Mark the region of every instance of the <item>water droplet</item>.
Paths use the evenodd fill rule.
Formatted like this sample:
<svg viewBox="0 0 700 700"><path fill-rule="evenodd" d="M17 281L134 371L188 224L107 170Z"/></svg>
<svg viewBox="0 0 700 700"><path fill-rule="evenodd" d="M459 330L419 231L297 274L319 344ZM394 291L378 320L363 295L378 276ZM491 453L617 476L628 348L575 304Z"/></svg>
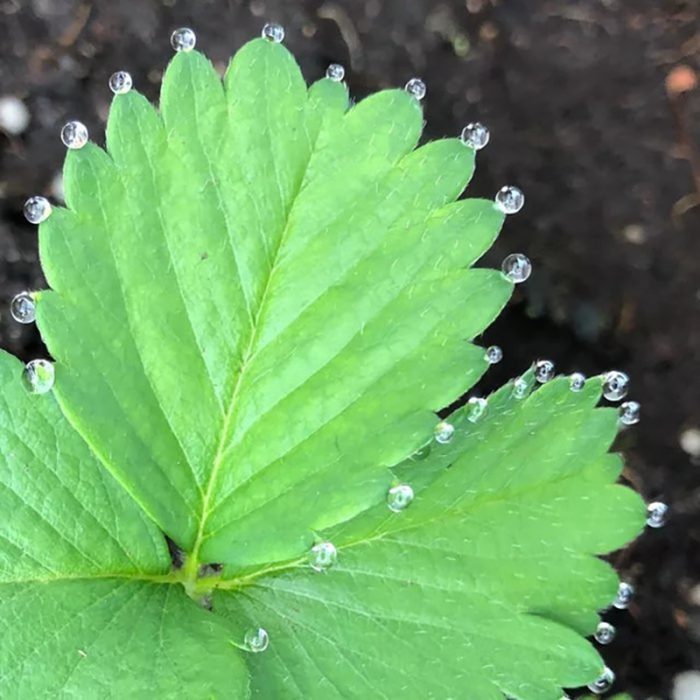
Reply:
<svg viewBox="0 0 700 700"><path fill-rule="evenodd" d="M417 78L412 78L407 82L405 86L405 90L411 95L419 101L425 97L427 90L425 83L421 79Z"/></svg>
<svg viewBox="0 0 700 700"><path fill-rule="evenodd" d="M553 379L555 372L555 366L553 362L549 360L538 360L534 366L535 377L538 382L543 384Z"/></svg>
<svg viewBox="0 0 700 700"><path fill-rule="evenodd" d="M327 78L335 82L340 82L344 80L345 74L345 70L343 66L336 63L334 63L329 65L326 71L326 78Z"/></svg>
<svg viewBox="0 0 700 700"><path fill-rule="evenodd" d="M607 622L601 621L598 625L594 637L599 644L606 645L611 643L614 639L616 634L616 630L614 626Z"/></svg>
<svg viewBox="0 0 700 700"><path fill-rule="evenodd" d="M410 459L414 461L421 461L425 459L429 456L431 449L430 443L424 445L418 449L411 455L410 454Z"/></svg>
<svg viewBox="0 0 700 700"><path fill-rule="evenodd" d="M109 78L109 86L111 91L116 95L124 94L130 91L133 85L132 77L127 71L117 71Z"/></svg>
<svg viewBox="0 0 700 700"><path fill-rule="evenodd" d="M613 671L606 666L603 671L600 677L588 685L589 690L595 694L602 694L609 690L613 685L615 681L615 675Z"/></svg>
<svg viewBox="0 0 700 700"><path fill-rule="evenodd" d="M577 372L571 375L569 381L570 385L570 389L575 392L582 391L585 385L586 379L584 374Z"/></svg>
<svg viewBox="0 0 700 700"><path fill-rule="evenodd" d="M532 271L532 265L528 257L523 254L515 253L507 256L502 263L501 269L506 278L516 284L522 283L528 279Z"/></svg>
<svg viewBox="0 0 700 700"><path fill-rule="evenodd" d="M435 427L434 434L435 441L441 444L446 444L452 441L455 431L454 425L444 421L440 421Z"/></svg>
<svg viewBox="0 0 700 700"><path fill-rule="evenodd" d="M498 192L495 197L495 202L498 208L505 214L513 214L518 212L523 208L525 200L524 194L519 188L512 186L503 186Z"/></svg>
<svg viewBox="0 0 700 700"><path fill-rule="evenodd" d="M468 400L465 410L469 421L475 423L482 419L486 415L488 408L488 403L486 399L478 397L473 397Z"/></svg>
<svg viewBox="0 0 700 700"><path fill-rule="evenodd" d="M524 398L528 395L529 389L529 384L525 379L521 378L517 378L514 382L513 386L513 390L512 394L514 398L519 399L519 400Z"/></svg>
<svg viewBox="0 0 700 700"><path fill-rule="evenodd" d="M621 610L627 609L634 595L634 587L630 584L626 582L620 582L616 596L613 602L614 607Z"/></svg>
<svg viewBox="0 0 700 700"><path fill-rule="evenodd" d="M35 303L31 293L25 291L18 294L13 298L10 304L10 312L13 319L18 322L24 324L29 324L35 321L36 314Z"/></svg>
<svg viewBox="0 0 700 700"><path fill-rule="evenodd" d="M462 142L467 146L476 150L480 150L488 144L490 137L490 133L487 127L478 122L468 124L462 131L461 136Z"/></svg>
<svg viewBox="0 0 700 700"><path fill-rule="evenodd" d="M621 404L619 411L620 418L620 422L624 425L630 426L636 424L640 421L641 408L639 403L635 401L628 401Z"/></svg>
<svg viewBox="0 0 700 700"><path fill-rule="evenodd" d="M627 395L630 381L627 374L614 370L607 373L604 378L603 391L605 398L611 401L619 401Z"/></svg>
<svg viewBox="0 0 700 700"><path fill-rule="evenodd" d="M503 358L503 353L502 349L498 346L494 345L487 348L485 353L485 357L486 361L490 364L496 364L500 362Z"/></svg>
<svg viewBox="0 0 700 700"><path fill-rule="evenodd" d="M46 220L50 215L52 211L52 207L49 201L44 196L32 196L24 204L23 212L26 219L33 224L39 224Z"/></svg>
<svg viewBox="0 0 700 700"><path fill-rule="evenodd" d="M337 560L337 551L334 545L327 541L318 543L311 548L309 555L309 562L312 569L318 572L324 572L335 564Z"/></svg>
<svg viewBox="0 0 700 700"><path fill-rule="evenodd" d="M88 140L89 136L87 128L84 124L78 121L70 121L64 125L61 131L61 139L64 145L70 149L79 149L85 146Z"/></svg>
<svg viewBox="0 0 700 700"><path fill-rule="evenodd" d="M390 510L394 512L400 512L407 508L413 500L414 494L412 487L407 484L400 484L393 487L388 491L387 500L387 504Z"/></svg>
<svg viewBox="0 0 700 700"><path fill-rule="evenodd" d="M666 524L668 516L669 508L667 505L661 502L651 502L647 508L647 518L646 522L649 527L654 528L661 528Z"/></svg>
<svg viewBox="0 0 700 700"><path fill-rule="evenodd" d="M23 375L24 381L31 393L40 394L46 393L53 387L55 374L53 364L49 361L42 359L37 359L29 362L25 367Z"/></svg>
<svg viewBox="0 0 700 700"><path fill-rule="evenodd" d="M269 642L269 636L267 632L264 628L252 628L245 633L244 640L245 647L252 653L259 653L264 651L268 648Z"/></svg>
<svg viewBox="0 0 700 700"><path fill-rule="evenodd" d="M262 29L261 36L265 39L274 43L280 43L284 40L285 34L285 30L280 24L274 23L266 23Z"/></svg>
<svg viewBox="0 0 700 700"><path fill-rule="evenodd" d="M195 48L196 42L196 36L193 30L186 27L175 29L171 36L171 47L177 52L190 52Z"/></svg>

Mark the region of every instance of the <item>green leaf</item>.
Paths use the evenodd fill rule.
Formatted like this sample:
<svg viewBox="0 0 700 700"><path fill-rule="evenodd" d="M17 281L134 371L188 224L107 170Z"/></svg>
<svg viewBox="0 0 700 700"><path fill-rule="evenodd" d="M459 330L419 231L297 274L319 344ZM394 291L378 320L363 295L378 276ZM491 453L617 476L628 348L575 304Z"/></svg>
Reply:
<svg viewBox="0 0 700 700"><path fill-rule="evenodd" d="M390 90L368 98L346 113L345 87L326 80L308 92L296 64L283 47L260 40L246 45L235 57L222 84L210 63L198 53L176 55L164 77L160 114L136 92L115 98L106 132L109 155L93 145L68 154L65 170L66 210L58 210L40 229L41 258L53 290L39 296L39 326L58 365L56 394L65 414L106 466L156 523L198 562L218 562L238 571L299 555L313 543L313 532L350 518L379 500L392 479L389 469L432 429L433 412L465 392L487 367L481 350L463 342L481 332L508 299L512 285L494 271L467 269L493 241L503 217L489 201L454 202L473 173L473 151L452 138L414 149L422 128L422 111L405 91Z"/></svg>
<svg viewBox="0 0 700 700"><path fill-rule="evenodd" d="M603 663L586 639L617 586L616 574L595 556L619 547L639 532L645 512L638 496L615 484L621 462L606 452L618 428L615 410L594 408L600 396L599 378L577 394L560 378L519 401L509 384L490 398L488 416L473 423L461 409L450 418L457 431L449 446L432 442L437 412L465 393L488 367L482 349L472 343L505 304L513 286L496 270L471 268L496 237L504 218L491 201L459 198L474 170L474 152L453 138L417 147L424 119L419 104L402 90L381 91L350 108L345 86L324 79L307 89L293 58L279 45L257 39L237 52L223 81L198 52L177 54L165 74L159 112L136 92L115 97L108 121L106 151L93 144L68 153L64 169L66 204L40 226L40 254L50 290L36 294L38 325L56 365L56 385L49 396L27 393L18 361L0 353L0 508L0 697L194 697L277 698L390 697L558 700L563 686L586 684L597 676ZM324 576L309 569L306 552L321 538L335 542L340 562ZM384 504L388 488L399 481L410 483L417 496L407 511L392 514ZM260 627L269 631L271 647L263 654L242 654L245 632ZM184 554L184 566L172 565L164 535Z"/></svg>

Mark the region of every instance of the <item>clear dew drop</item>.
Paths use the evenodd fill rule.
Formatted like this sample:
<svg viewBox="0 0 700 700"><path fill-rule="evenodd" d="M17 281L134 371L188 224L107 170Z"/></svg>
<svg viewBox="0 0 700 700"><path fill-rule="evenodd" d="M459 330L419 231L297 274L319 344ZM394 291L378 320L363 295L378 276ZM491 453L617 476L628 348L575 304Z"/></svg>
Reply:
<svg viewBox="0 0 700 700"><path fill-rule="evenodd" d="M518 212L523 208L525 200L524 194L519 188L512 186L503 186L497 193L495 197L496 206L505 214L514 214Z"/></svg>
<svg viewBox="0 0 700 700"><path fill-rule="evenodd" d="M53 387L55 375L54 366L50 361L42 359L37 359L29 362L25 367L23 374L24 382L31 393L40 394L46 393Z"/></svg>
<svg viewBox="0 0 700 700"><path fill-rule="evenodd" d="M269 645L269 636L267 632L264 628L251 628L245 633L244 640L244 644L247 650L253 653L259 653L265 651Z"/></svg>
<svg viewBox="0 0 700 700"><path fill-rule="evenodd" d="M475 397L471 397L468 401L465 407L467 418L470 422L475 423L481 420L486 414L488 410L488 403L485 398Z"/></svg>
<svg viewBox="0 0 700 700"><path fill-rule="evenodd" d="M429 455L431 451L431 447L430 442L417 449L409 458L413 461L422 461L426 459Z"/></svg>
<svg viewBox="0 0 700 700"><path fill-rule="evenodd" d="M628 608L634 596L635 591L633 586L626 582L620 582L616 596L613 602L613 607L622 610L624 610Z"/></svg>
<svg viewBox="0 0 700 700"><path fill-rule="evenodd" d="M281 43L285 37L285 31L281 24L275 23L268 23L264 25L261 34L262 38L274 43Z"/></svg>
<svg viewBox="0 0 700 700"><path fill-rule="evenodd" d="M575 392L580 392L585 387L586 378L584 374L578 372L571 374L569 381L570 389Z"/></svg>
<svg viewBox="0 0 700 700"><path fill-rule="evenodd" d="M14 296L10 304L10 312L13 319L18 322L24 324L29 324L35 321L36 315L36 309L34 300L30 292L24 291Z"/></svg>
<svg viewBox="0 0 700 700"><path fill-rule="evenodd" d="M44 196L32 196L24 203L23 212L25 217L31 224L39 224L46 220L50 215L52 211L52 207L49 201Z"/></svg>
<svg viewBox="0 0 700 700"><path fill-rule="evenodd" d="M553 362L549 360L538 360L534 366L535 377L538 382L543 384L552 380L555 375L555 366Z"/></svg>
<svg viewBox="0 0 700 700"><path fill-rule="evenodd" d="M594 637L597 642L602 645L608 645L614 640L616 633L615 627L611 624L602 620L597 627Z"/></svg>
<svg viewBox="0 0 700 700"><path fill-rule="evenodd" d="M602 694L608 691L613 685L615 681L615 675L613 671L606 666L598 679L588 685L589 690L595 694Z"/></svg>
<svg viewBox="0 0 700 700"><path fill-rule="evenodd" d="M332 81L337 82L342 82L345 76L345 68L341 64L333 63L328 66L326 73L326 78Z"/></svg>
<svg viewBox="0 0 700 700"><path fill-rule="evenodd" d="M337 551L335 547L331 542L326 541L318 543L312 547L309 553L309 564L314 571L323 572L332 567L337 561Z"/></svg>
<svg viewBox="0 0 700 700"><path fill-rule="evenodd" d="M617 401L623 399L628 393L630 381L628 375L620 371L614 370L607 373L604 378L603 389L603 394L605 398L611 401Z"/></svg>
<svg viewBox="0 0 700 700"><path fill-rule="evenodd" d="M170 41L173 49L177 52L190 52L195 48L196 42L196 36L193 30L186 27L182 27L172 32Z"/></svg>
<svg viewBox="0 0 700 700"><path fill-rule="evenodd" d="M435 441L441 444L448 444L454 438L455 429L453 425L445 421L441 421L435 426L434 433Z"/></svg>
<svg viewBox="0 0 700 700"><path fill-rule="evenodd" d="M666 523L668 518L669 508L665 503L659 502L651 502L647 508L647 517L646 522L649 527L654 528L662 528Z"/></svg>
<svg viewBox="0 0 700 700"><path fill-rule="evenodd" d="M635 401L627 401L620 405L619 414L620 418L619 419L622 424L628 426L635 425L640 421L641 411L641 407L639 403Z"/></svg>
<svg viewBox="0 0 700 700"><path fill-rule="evenodd" d="M521 378L517 378L513 384L513 389L512 393L513 397L519 400L524 399L528 395L529 389L529 384L525 379Z"/></svg>
<svg viewBox="0 0 700 700"><path fill-rule="evenodd" d="M411 486L407 484L400 484L389 489L387 496L387 504L390 510L394 512L400 512L404 510L410 505L414 498L414 492Z"/></svg>
<svg viewBox="0 0 700 700"><path fill-rule="evenodd" d="M503 350L498 346L494 345L487 348L485 352L485 357L486 361L490 364L496 364L500 362L503 358Z"/></svg>
<svg viewBox="0 0 700 700"><path fill-rule="evenodd" d="M67 148L75 150L85 147L89 137L87 128L84 124L78 121L70 121L63 126L60 136L63 143Z"/></svg>
<svg viewBox="0 0 700 700"><path fill-rule="evenodd" d="M508 255L503 261L501 266L502 272L506 278L516 284L522 283L530 277L532 270L532 264L528 257L520 253L514 253Z"/></svg>
<svg viewBox="0 0 700 700"><path fill-rule="evenodd" d="M111 75L109 82L109 88L115 95L119 95L127 93L130 91L133 85L133 81L131 75L125 71L118 71Z"/></svg>
<svg viewBox="0 0 700 700"><path fill-rule="evenodd" d="M488 144L490 137L490 133L487 127L478 122L468 124L462 131L461 136L462 142L467 146L475 150L481 150Z"/></svg>
<svg viewBox="0 0 700 700"><path fill-rule="evenodd" d="M405 90L418 101L422 100L425 96L427 91L426 85L422 79L418 78L412 78L407 82L405 86Z"/></svg>

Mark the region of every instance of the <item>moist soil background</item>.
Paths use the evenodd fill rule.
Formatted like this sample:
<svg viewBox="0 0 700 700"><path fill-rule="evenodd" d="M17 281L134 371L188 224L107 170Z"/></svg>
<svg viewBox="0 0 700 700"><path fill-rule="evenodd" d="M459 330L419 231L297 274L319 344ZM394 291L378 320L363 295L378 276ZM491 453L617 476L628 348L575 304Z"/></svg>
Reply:
<svg viewBox="0 0 700 700"><path fill-rule="evenodd" d="M484 392L522 371L534 358L549 357L562 372L598 373L611 368L625 369L633 378L631 397L643 403L643 422L619 439L627 459L626 477L649 499L661 498L671 505L674 515L665 529L649 532L613 559L639 591L631 610L608 615L619 629L617 640L603 652L618 678L615 688L639 698L671 697L674 675L700 666L700 458L680 449L679 435L700 424L698 385L700 345L700 179L697 166L700 123L700 89L692 85L700 54L700 3L665 0L605 1L485 0L208 1L81 0L0 0L0 94L21 97L32 115L29 129L19 136L0 135L0 346L27 360L45 352L35 328L18 326L9 316L6 304L17 291L45 286L38 260L35 229L22 218L23 199L37 192L61 200L60 168L64 150L57 133L65 119L79 117L100 143L111 97L106 80L115 69L129 69L139 90L156 100L161 73L171 55L169 33L181 24L195 28L199 45L223 71L229 56L268 20L281 22L287 29L286 45L295 53L308 80L319 78L331 61L347 66L347 81L355 98L419 75L427 81L426 138L456 135L468 121L479 120L490 126L492 141L480 155L470 195L491 197L502 184L518 184L528 196L523 212L507 219L503 234L485 262L497 266L507 252L523 251L533 259L534 273L483 340L503 346L506 358L488 374Z"/></svg>

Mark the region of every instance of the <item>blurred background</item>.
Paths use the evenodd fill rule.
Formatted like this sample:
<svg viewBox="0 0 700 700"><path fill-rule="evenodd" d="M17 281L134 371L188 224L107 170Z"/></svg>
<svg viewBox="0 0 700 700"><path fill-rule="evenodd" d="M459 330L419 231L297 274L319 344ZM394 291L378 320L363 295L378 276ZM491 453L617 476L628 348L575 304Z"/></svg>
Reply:
<svg viewBox="0 0 700 700"><path fill-rule="evenodd" d="M552 358L560 370L595 374L614 367L627 371L634 381L630 397L643 403L643 423L622 435L619 446L627 456L626 478L647 498L669 502L673 516L665 529L649 532L613 560L639 591L631 610L607 616L618 628L618 639L602 653L619 677L615 687L639 698L700 699L700 645L700 86L700 2L696 0L336 0L0 0L0 346L27 360L44 352L34 326L22 327L11 320L6 305L16 292L45 286L37 257L35 229L21 215L27 196L41 193L60 203L62 192L60 170L64 149L57 134L66 118L80 118L100 143L111 97L106 80L117 68L130 71L139 90L156 100L161 74L171 54L169 35L179 25L194 27L200 48L223 70L230 55L270 20L286 26L286 45L295 53L308 80L320 78L330 62L342 62L354 98L420 75L428 84L426 138L458 134L467 122L480 120L491 129L491 143L480 155L470 195L491 197L502 184L516 184L526 192L526 208L506 222L504 232L485 262L496 265L510 251L526 252L536 269L483 341L502 345L506 358L490 372L485 391L520 372L536 357Z"/></svg>

